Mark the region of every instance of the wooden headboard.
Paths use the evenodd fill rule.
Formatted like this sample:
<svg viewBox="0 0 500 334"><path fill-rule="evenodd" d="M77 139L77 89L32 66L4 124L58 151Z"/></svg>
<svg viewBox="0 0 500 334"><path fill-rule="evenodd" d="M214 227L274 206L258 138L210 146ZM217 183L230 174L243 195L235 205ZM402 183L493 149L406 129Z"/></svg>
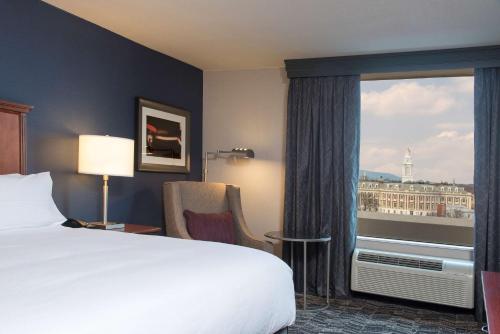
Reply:
<svg viewBox="0 0 500 334"><path fill-rule="evenodd" d="M26 174L26 154L25 123L26 115L32 108L31 106L0 100L0 174L19 173Z"/></svg>

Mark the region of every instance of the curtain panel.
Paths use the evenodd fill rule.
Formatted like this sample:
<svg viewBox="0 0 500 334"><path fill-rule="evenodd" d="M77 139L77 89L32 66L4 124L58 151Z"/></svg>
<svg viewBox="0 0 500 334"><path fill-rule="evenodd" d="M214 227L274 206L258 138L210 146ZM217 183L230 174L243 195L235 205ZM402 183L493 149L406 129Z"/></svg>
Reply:
<svg viewBox="0 0 500 334"><path fill-rule="evenodd" d="M475 70L474 87L474 116L475 126L474 135L475 157L474 178L475 200L475 239L474 243L475 279L475 308L477 321L482 321L484 317L484 306L481 279L481 271L500 271L500 68L484 68Z"/></svg>
<svg viewBox="0 0 500 334"><path fill-rule="evenodd" d="M350 277L351 257L355 246L357 221L356 212L356 201L359 167L360 111L360 76L349 76L322 77L312 78L294 78L290 80L288 96L285 191L285 214L284 231L286 235L297 237L310 237L331 236L330 287L331 295L338 297L346 297L350 295ZM309 244L307 251L308 291L324 296L326 292L326 247L322 244ZM294 246L294 266L297 273L303 272L303 250L300 244ZM303 276L299 274L295 276L295 287L302 287ZM290 260L290 245L286 244L284 251L285 259Z"/></svg>

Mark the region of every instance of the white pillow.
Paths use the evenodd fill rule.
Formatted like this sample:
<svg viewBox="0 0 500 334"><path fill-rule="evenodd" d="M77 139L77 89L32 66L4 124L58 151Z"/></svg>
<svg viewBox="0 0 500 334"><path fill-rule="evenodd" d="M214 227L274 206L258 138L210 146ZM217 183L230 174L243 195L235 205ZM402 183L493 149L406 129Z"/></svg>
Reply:
<svg viewBox="0 0 500 334"><path fill-rule="evenodd" d="M18 178L23 177L23 175L18 173L14 173L16 174L8 174L0 175L0 177L5 178Z"/></svg>
<svg viewBox="0 0 500 334"><path fill-rule="evenodd" d="M52 197L52 181L49 171L37 174L25 175L16 174L0 175L0 230L19 228L47 226L56 223L62 223L67 219L60 213L55 204Z"/></svg>

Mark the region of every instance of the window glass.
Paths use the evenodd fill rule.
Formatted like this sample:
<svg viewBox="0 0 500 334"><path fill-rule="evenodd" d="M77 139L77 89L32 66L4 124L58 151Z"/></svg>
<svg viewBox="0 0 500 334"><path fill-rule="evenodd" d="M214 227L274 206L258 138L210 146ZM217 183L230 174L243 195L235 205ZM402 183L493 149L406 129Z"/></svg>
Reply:
<svg viewBox="0 0 500 334"><path fill-rule="evenodd" d="M360 181L358 189L358 235L438 243L465 245L473 245L474 194L473 175L473 77L437 78L363 81L361 85L361 128ZM365 189L365 183L369 183L369 189ZM363 195L369 192L370 196Z"/></svg>

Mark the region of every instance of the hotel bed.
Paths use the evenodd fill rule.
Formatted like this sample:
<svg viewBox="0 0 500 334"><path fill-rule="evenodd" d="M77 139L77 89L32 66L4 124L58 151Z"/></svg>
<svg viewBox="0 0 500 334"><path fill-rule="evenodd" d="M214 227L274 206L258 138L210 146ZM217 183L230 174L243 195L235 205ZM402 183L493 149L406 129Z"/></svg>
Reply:
<svg viewBox="0 0 500 334"><path fill-rule="evenodd" d="M0 333L70 333L74 334L93 333L255 333L273 333L292 324L295 314L293 287L290 268L275 256L253 249L225 244L97 230L67 228L56 224L51 226L0 231Z"/></svg>
<svg viewBox="0 0 500 334"><path fill-rule="evenodd" d="M25 171L24 144L24 120L28 107L0 101L0 194L0 333L44 334L137 333L153 334L158 333L238 333L261 334L280 332L295 321L295 304L292 273L289 267L277 257L259 250L226 244L80 228L68 228L60 225L66 219L60 214L51 197L52 181L48 172L29 176L1 174L20 173Z"/></svg>

